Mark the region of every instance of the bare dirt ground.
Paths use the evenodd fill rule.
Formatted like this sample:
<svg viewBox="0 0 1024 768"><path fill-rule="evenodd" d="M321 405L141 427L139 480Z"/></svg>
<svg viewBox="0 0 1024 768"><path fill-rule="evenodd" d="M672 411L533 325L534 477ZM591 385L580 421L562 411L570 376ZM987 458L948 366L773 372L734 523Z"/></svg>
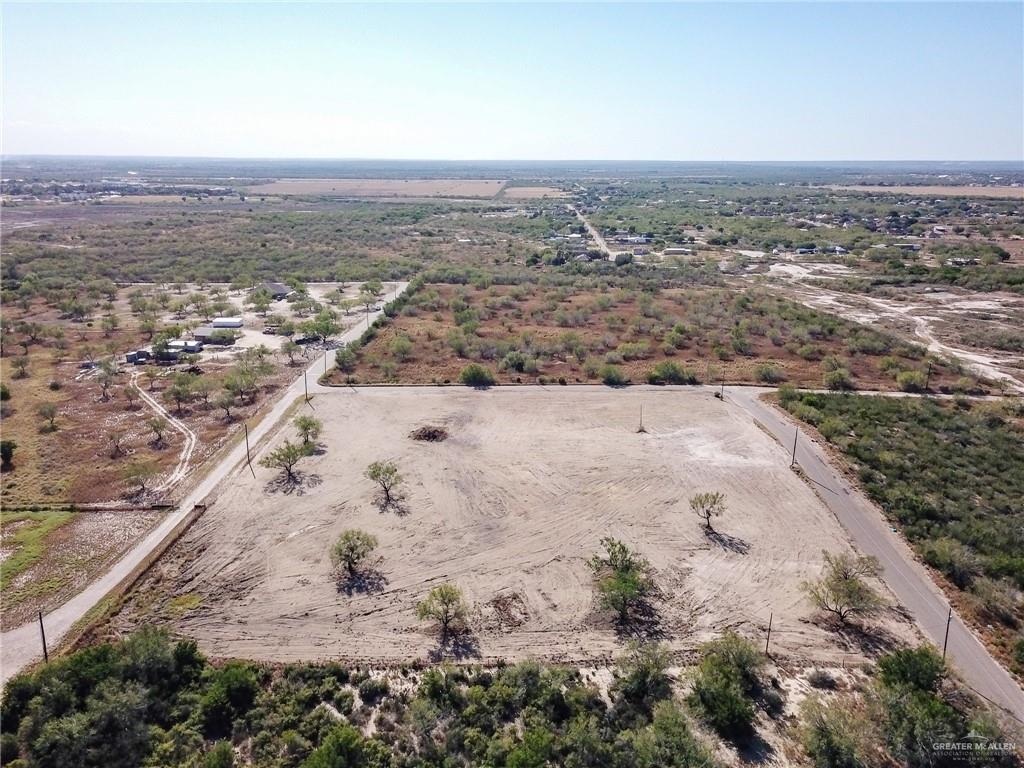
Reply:
<svg viewBox="0 0 1024 768"><path fill-rule="evenodd" d="M1010 197L1018 199L1024 199L1024 187L1002 186L972 186L958 185L942 186L928 185L882 186L860 185L829 185L828 189L889 194L929 195L956 197L991 197L995 198Z"/></svg>
<svg viewBox="0 0 1024 768"><path fill-rule="evenodd" d="M7 629L18 626L34 617L38 610L48 611L79 591L100 571L115 560L152 526L162 513L153 510L119 509L115 510L79 512L67 523L53 530L44 541L45 555L3 585L3 610L0 614L0 627Z"/></svg>
<svg viewBox="0 0 1024 768"><path fill-rule="evenodd" d="M524 199L558 198L564 198L569 196L567 192L556 187L544 186L531 186L527 187L506 187L503 193L503 197L507 198Z"/></svg>
<svg viewBox="0 0 1024 768"><path fill-rule="evenodd" d="M340 195L358 197L494 197L503 187L505 180L450 179L280 179L274 182L245 188L246 194L254 195L267 194L296 195Z"/></svg>
<svg viewBox="0 0 1024 768"><path fill-rule="evenodd" d="M282 491L276 471L242 466L220 489L216 502L153 569L104 631L114 634L146 621L167 624L198 641L211 654L278 661L342 658L378 663L399 663L431 656L438 647L437 633L414 618L415 605L431 587L446 581L460 585L471 605L473 639L464 653L481 660L536 658L564 661L605 660L634 632L664 637L681 653L728 627L759 636L774 613L772 643L777 653L795 658L856 659L866 650L857 641L816 625L798 584L820 572L821 550L848 550L847 536L810 488L788 468L788 453L741 412L701 390L576 388L466 389L419 387L333 390L314 398L315 415L324 420L323 451L301 463L302 484ZM624 539L649 559L661 594L644 629L621 630L598 608L587 559L599 550L602 536ZM362 528L380 539L367 583L349 593L334 572L327 552L342 530ZM395 459L406 481L402 511L379 511L373 484L362 475L370 461ZM710 540L688 506L689 496L709 489L727 493L728 511L716 526L726 537ZM409 433L427 424L445 427L449 436L442 442L412 441ZM891 615L883 620L882 636L910 637L913 628ZM288 425L260 449L260 456L294 431ZM646 433L636 431L642 403Z"/></svg>
<svg viewBox="0 0 1024 768"><path fill-rule="evenodd" d="M940 290L918 287L889 289L884 297L830 290L820 284L808 285L800 281L805 277L828 277L815 271L776 271L773 264L773 274L785 280L784 294L811 307L894 333L898 336L923 343L932 353L961 360L972 373L999 383L1009 392L1024 393L1024 354L1016 349L1024 321L1024 298L1016 294L1004 292L975 292L958 289Z"/></svg>

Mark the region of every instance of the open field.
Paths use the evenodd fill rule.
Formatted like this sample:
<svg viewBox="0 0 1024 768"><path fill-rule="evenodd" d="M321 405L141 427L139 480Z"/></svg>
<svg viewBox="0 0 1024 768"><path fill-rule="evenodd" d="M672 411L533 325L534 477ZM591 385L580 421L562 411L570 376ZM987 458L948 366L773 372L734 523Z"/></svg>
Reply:
<svg viewBox="0 0 1024 768"><path fill-rule="evenodd" d="M503 197L508 198L522 199L559 198L569 197L569 194L563 190L556 187L544 186L507 186L503 192Z"/></svg>
<svg viewBox="0 0 1024 768"><path fill-rule="evenodd" d="M244 188L245 192L252 195L270 194L277 195L290 195L372 197L469 197L490 198L497 194L505 183L503 180L466 179L280 179L273 182Z"/></svg>
<svg viewBox="0 0 1024 768"><path fill-rule="evenodd" d="M815 625L798 584L819 573L822 549L845 552L849 545L836 520L788 467L788 454L746 416L703 391L515 388L488 391L406 388L333 391L314 398L315 413L325 422L322 453L302 461L302 483L282 496L277 472L257 467L255 479L243 465L224 485L215 503L161 561L111 624L118 631L146 622L168 623L214 655L285 661L322 658L406 661L430 655L437 643L434 632L414 619L414 606L432 586L450 580L463 588L473 606L472 627L480 658L579 660L609 657L622 642L612 621L598 609L587 560L609 534L628 543L650 560L661 591L650 630L684 650L728 627L758 635L773 611L778 653L828 658L860 652L851 640ZM341 589L327 552L342 529L363 528L379 538L374 585L350 595ZM395 459L406 479L402 513L379 510L363 470L372 460ZM728 536L722 542L708 539L686 501L703 490L725 490L729 509L716 527ZM427 424L443 425L451 436L438 444L413 441L408 433ZM883 635L911 636L910 628L885 618ZM641 404L647 433L636 432Z"/></svg>
<svg viewBox="0 0 1024 768"><path fill-rule="evenodd" d="M609 366L634 383L643 383L658 364L671 363L703 383L776 383L782 381L818 388L834 367L848 372L848 386L872 389L896 389L899 372L927 370L922 350L871 329L756 290L741 291L715 288L671 288L646 291L570 285L551 287L535 284L483 288L430 283L411 297L401 313L361 350L352 370L335 371L332 381L423 383L458 382L460 371L472 361L486 365L501 383L556 382L595 383L605 379ZM957 387L960 376L953 368L933 362L930 387Z"/></svg>
<svg viewBox="0 0 1024 768"><path fill-rule="evenodd" d="M1024 187L1004 186L994 185L990 186L952 185L947 186L935 185L881 185L877 186L867 185L830 185L829 189L840 191L844 190L885 194L897 194L920 195L954 197L973 197L1014 198L1024 201Z"/></svg>

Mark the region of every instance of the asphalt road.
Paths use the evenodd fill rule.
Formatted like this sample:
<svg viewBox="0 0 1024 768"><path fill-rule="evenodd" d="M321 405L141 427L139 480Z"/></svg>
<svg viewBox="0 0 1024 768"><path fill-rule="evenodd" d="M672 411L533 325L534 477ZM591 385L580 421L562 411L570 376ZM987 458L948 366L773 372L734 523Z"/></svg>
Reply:
<svg viewBox="0 0 1024 768"><path fill-rule="evenodd" d="M43 617L48 645L54 648L71 628L99 603L149 555L164 540L195 505L204 501L224 478L246 458L245 442L238 442L230 449L176 508L108 570L75 596ZM0 681L5 682L28 665L43 657L39 625L33 621L0 634ZM334 351L329 350L316 358L299 378L281 394L278 400L249 433L250 444L254 446L275 428L296 399L303 396L308 385L310 393L320 389L316 382L325 369L325 361ZM370 324L382 311L373 312L339 337L339 342L348 343L357 339ZM409 283L398 283L396 288L384 296L383 303L391 301L405 290Z"/></svg>
<svg viewBox="0 0 1024 768"><path fill-rule="evenodd" d="M820 497L837 517L861 552L878 558L884 569L882 578L900 602L914 618L927 638L941 648L943 644L950 604L923 567L918 563L909 547L878 510L837 471L832 468L824 451L802 430L797 441L796 460L816 488ZM1024 722L1024 691L994 659L954 610L949 627L947 659L971 687ZM725 389L725 401L743 408L781 443L781 451L789 452L793 443L797 426L778 410L758 398L771 389L734 387Z"/></svg>

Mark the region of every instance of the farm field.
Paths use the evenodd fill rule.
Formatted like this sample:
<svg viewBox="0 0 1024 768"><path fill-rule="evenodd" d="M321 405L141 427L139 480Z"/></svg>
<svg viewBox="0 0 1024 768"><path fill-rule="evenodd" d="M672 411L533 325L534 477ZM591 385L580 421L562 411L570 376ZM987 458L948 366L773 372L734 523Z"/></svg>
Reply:
<svg viewBox="0 0 1024 768"><path fill-rule="evenodd" d="M164 624L198 641L203 650L217 656L283 661L338 658L376 663L409 661L436 653L436 633L416 620L413 608L431 587L447 581L461 586L471 604L473 641L464 655L485 660L537 658L558 661L607 660L630 634L599 609L587 560L599 550L602 536L620 538L650 560L659 594L638 636L660 637L683 651L727 628L757 636L774 612L773 643L780 654L832 659L862 653L853 638L816 625L799 584L821 571L822 550L848 551L847 539L834 518L788 466L788 454L747 417L701 390L516 388L481 391L440 388L334 390L315 397L313 405L324 426L321 450L301 462L299 484L283 488L276 471L257 467L254 479L244 465L226 482L213 505L157 565L107 627L116 634L144 623ZM353 527L368 531L380 540L367 584L347 595L327 554L340 532ZM362 470L380 458L395 460L405 481L400 509L382 511ZM694 493L725 490L728 510L716 525L723 538L709 538L686 502ZM885 613L875 636L891 640L913 636L911 627ZM413 441L409 433L428 424L445 428L449 436L442 442ZM258 451L261 456L292 431L290 425ZM636 432L641 405L646 433Z"/></svg>
<svg viewBox="0 0 1024 768"><path fill-rule="evenodd" d="M544 186L506 186L501 195L505 198L525 199L556 198L564 198L569 197L568 193L563 190L556 187Z"/></svg>
<svg viewBox="0 0 1024 768"><path fill-rule="evenodd" d="M266 194L277 195L341 196L362 197L470 197L489 198L495 196L505 184L505 180L465 179L280 179L273 182L243 188L247 194L256 195Z"/></svg>
<svg viewBox="0 0 1024 768"><path fill-rule="evenodd" d="M332 375L331 383L361 382L436 383L459 382L460 372L472 361L486 366L500 383L596 383L645 382L662 365L661 383L791 383L810 387L832 386L868 389L895 389L910 379L924 386L928 364L923 349L862 326L755 289L741 290L701 287L640 290L604 287L547 286L535 283L528 285L477 287L430 283L411 296L400 314ZM976 386L952 367L932 360L929 386L935 389Z"/></svg>

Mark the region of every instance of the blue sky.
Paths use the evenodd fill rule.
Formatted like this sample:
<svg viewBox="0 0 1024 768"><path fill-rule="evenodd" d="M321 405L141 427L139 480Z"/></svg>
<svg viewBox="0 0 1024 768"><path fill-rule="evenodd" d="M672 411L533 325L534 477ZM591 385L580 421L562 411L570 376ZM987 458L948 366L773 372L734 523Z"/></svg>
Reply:
<svg viewBox="0 0 1024 768"><path fill-rule="evenodd" d="M849 159L1024 160L1024 3L909 3L498 5L75 5L3 4L3 152L8 153L463 159L840 160Z"/></svg>

